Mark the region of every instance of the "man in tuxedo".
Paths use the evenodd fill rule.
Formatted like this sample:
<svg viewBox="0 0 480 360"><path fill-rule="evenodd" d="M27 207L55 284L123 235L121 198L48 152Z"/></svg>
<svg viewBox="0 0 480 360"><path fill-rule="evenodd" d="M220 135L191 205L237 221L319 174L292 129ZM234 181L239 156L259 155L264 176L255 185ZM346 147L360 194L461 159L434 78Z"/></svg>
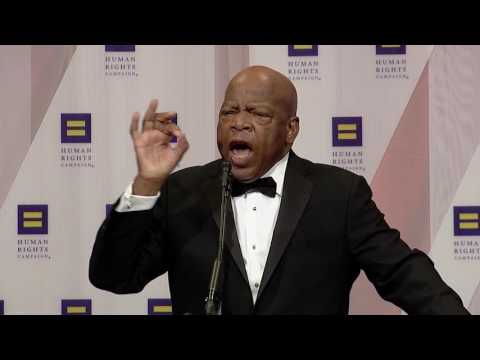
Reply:
<svg viewBox="0 0 480 360"><path fill-rule="evenodd" d="M267 67L253 66L242 71L229 82L220 111L217 132L218 147L223 159L232 163L232 198L227 211L224 264L219 289L224 314L348 314L350 288L362 269L384 299L395 304L411 314L468 314L457 294L443 282L427 255L418 250L412 250L400 239L399 232L389 227L372 200L372 193L364 178L342 169L322 164L315 164L296 155L291 149L299 130L299 120L297 116L297 95L294 85L283 75ZM142 130L139 129L140 114L136 113L132 117L131 132L138 168L137 175L99 229L90 261L89 278L94 286L119 294L139 292L152 280L168 271L173 311L177 314L204 314L212 265L217 254L221 197L221 160L171 173L189 147L185 134L171 121L176 113L156 113L157 101L152 100L144 116ZM172 136L177 136L177 147L171 147L169 143Z"/></svg>

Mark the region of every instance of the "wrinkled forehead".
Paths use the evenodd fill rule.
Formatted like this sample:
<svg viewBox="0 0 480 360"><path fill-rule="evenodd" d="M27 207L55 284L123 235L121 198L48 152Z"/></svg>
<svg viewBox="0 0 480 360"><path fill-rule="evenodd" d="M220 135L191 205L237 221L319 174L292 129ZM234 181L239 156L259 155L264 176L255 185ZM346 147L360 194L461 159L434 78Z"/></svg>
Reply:
<svg viewBox="0 0 480 360"><path fill-rule="evenodd" d="M251 103L260 103L269 104L273 106L277 106L285 102L286 98L286 95L275 81L271 79L259 77L248 77L233 78L226 90L224 102L227 103L235 103L239 105L245 105Z"/></svg>

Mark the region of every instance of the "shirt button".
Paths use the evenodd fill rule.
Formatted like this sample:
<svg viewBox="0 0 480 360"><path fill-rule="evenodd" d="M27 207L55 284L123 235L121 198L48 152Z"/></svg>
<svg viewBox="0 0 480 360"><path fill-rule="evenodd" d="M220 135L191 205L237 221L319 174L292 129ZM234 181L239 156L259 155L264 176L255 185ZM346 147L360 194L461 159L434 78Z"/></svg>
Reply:
<svg viewBox="0 0 480 360"><path fill-rule="evenodd" d="M259 287L259 283L255 283L254 285L256 289L257 288Z"/></svg>
<svg viewBox="0 0 480 360"><path fill-rule="evenodd" d="M256 207L253 207L253 211L256 211Z"/></svg>
<svg viewBox="0 0 480 360"><path fill-rule="evenodd" d="M254 246L253 244L252 249L255 250L256 248L255 244Z"/></svg>

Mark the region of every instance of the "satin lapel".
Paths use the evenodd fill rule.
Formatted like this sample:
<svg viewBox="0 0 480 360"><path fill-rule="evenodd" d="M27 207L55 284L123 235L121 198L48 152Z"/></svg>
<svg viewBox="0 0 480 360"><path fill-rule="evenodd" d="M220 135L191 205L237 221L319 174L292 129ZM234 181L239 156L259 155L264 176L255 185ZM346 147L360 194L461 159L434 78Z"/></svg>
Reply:
<svg viewBox="0 0 480 360"><path fill-rule="evenodd" d="M258 294L258 299L268 283L284 252L289 243L300 218L311 195L313 184L303 175L301 160L292 152L291 152L285 175L283 194L268 256L261 282Z"/></svg>
<svg viewBox="0 0 480 360"><path fill-rule="evenodd" d="M245 280L248 284L248 278L245 267L237 235L231 201L229 201L227 205L226 225L225 234L225 243L231 254L237 266ZM220 226L221 198L221 181L219 175L218 177L214 177L209 180L205 187L207 197L212 211L212 215L219 230ZM214 235L218 240L219 232Z"/></svg>

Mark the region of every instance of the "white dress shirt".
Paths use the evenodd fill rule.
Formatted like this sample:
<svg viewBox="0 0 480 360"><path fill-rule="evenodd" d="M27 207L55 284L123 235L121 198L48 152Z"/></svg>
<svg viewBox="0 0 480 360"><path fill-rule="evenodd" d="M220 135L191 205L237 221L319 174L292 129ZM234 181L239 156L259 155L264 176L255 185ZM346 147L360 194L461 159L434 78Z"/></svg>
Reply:
<svg viewBox="0 0 480 360"><path fill-rule="evenodd" d="M232 197L232 206L234 215L238 238L253 298L255 304L270 247L280 205L283 190L284 178L289 156L288 152L284 157L271 168L262 178L271 176L275 181L277 185L275 198L268 197L259 192L249 192L241 196L236 197ZM115 210L121 212L147 210L153 207L161 193L156 196L142 196L132 195L132 183L127 188Z"/></svg>

